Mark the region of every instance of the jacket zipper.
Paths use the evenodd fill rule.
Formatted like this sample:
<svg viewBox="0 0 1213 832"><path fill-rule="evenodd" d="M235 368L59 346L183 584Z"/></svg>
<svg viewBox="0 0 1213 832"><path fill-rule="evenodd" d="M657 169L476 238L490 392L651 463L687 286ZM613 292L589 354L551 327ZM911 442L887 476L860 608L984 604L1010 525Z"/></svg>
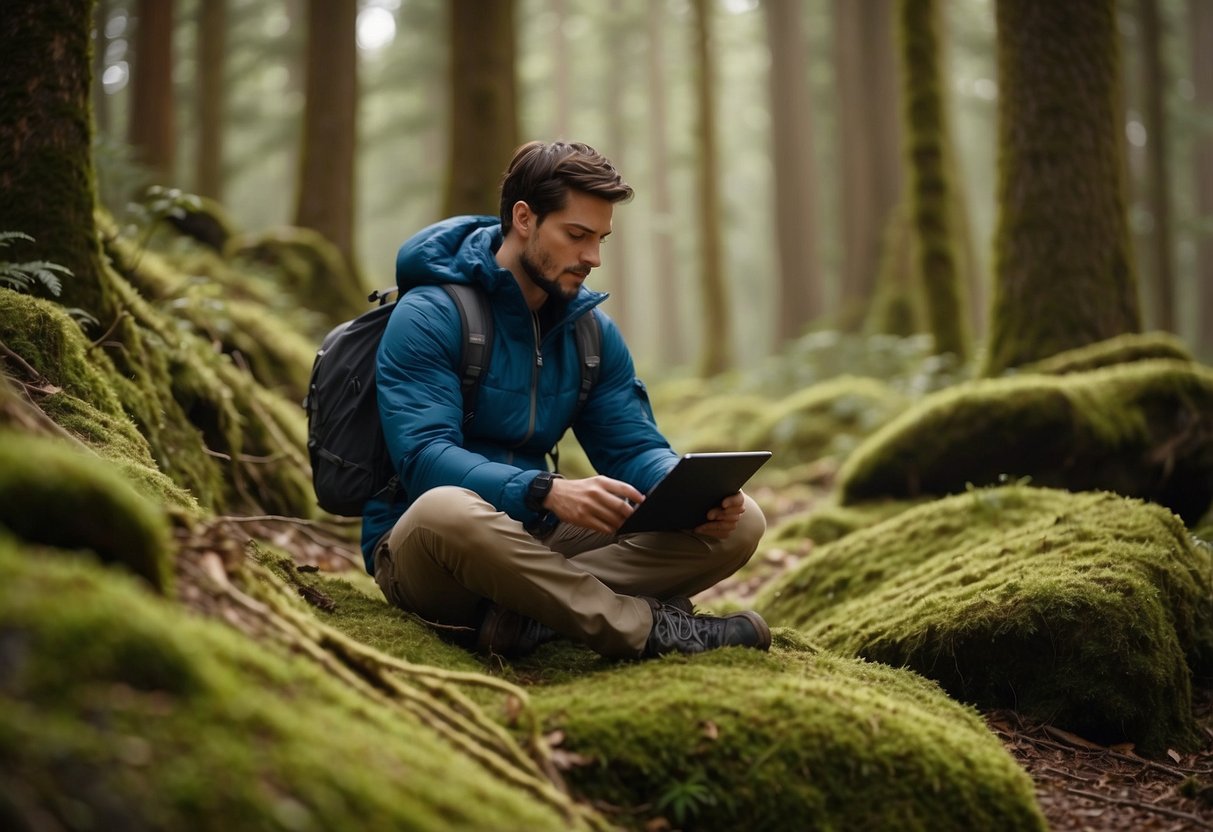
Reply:
<svg viewBox="0 0 1213 832"><path fill-rule="evenodd" d="M539 376L543 361L540 343L540 331L537 313L532 311L531 315L534 339L534 354L535 358L532 369L530 392L530 409L527 433L514 447L520 447L526 444L534 434L537 418L537 388Z"/></svg>

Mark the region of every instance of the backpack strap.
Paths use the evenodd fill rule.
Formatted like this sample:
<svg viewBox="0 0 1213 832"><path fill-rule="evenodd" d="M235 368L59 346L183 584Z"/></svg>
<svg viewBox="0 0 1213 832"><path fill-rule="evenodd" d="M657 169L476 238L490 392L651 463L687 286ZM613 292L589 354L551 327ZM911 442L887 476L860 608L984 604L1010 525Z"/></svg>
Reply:
<svg viewBox="0 0 1213 832"><path fill-rule="evenodd" d="M575 333L581 369L581 380L576 407L572 421L576 420L598 378L601 359L601 330L599 322L591 309L575 321Z"/></svg>
<svg viewBox="0 0 1213 832"><path fill-rule="evenodd" d="M493 320L487 297L481 289L465 284L443 284L442 287L454 301L460 314L462 334L462 346L459 372L464 413L463 422L465 426L473 417L479 388L487 369L491 353L493 338Z"/></svg>

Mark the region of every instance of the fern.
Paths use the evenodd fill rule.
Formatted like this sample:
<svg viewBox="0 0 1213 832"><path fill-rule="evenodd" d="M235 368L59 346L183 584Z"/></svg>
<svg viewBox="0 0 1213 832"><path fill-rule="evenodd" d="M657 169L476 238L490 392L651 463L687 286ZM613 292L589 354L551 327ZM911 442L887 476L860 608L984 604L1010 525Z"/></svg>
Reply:
<svg viewBox="0 0 1213 832"><path fill-rule="evenodd" d="M20 292L27 292L36 284L42 284L53 296L58 297L62 290L62 283L59 275L72 276L72 271L62 265L47 261L29 261L19 263L0 261L0 285L4 285ZM34 241L33 237L22 232L5 231L0 233L0 248L8 247L16 240Z"/></svg>

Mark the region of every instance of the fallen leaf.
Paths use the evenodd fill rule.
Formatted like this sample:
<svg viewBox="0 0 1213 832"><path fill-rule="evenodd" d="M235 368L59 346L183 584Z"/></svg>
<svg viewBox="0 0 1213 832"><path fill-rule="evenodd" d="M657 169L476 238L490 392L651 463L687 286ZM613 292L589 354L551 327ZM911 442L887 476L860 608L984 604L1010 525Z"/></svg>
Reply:
<svg viewBox="0 0 1213 832"><path fill-rule="evenodd" d="M657 817L651 819L645 823L644 828L645 832L667 832L672 829L671 825L667 819L663 817Z"/></svg>
<svg viewBox="0 0 1213 832"><path fill-rule="evenodd" d="M554 748L561 745L564 741L566 736L562 729L557 729L544 735L544 740L548 746Z"/></svg>
<svg viewBox="0 0 1213 832"><path fill-rule="evenodd" d="M1172 749L1167 749L1167 756L1169 757L1177 764L1181 763L1182 759L1179 753Z"/></svg>
<svg viewBox="0 0 1213 832"><path fill-rule="evenodd" d="M704 736L711 740L717 740L719 736L719 728L713 721L708 720L703 723L703 732Z"/></svg>
<svg viewBox="0 0 1213 832"><path fill-rule="evenodd" d="M552 762L559 771L566 771L576 767L581 767L589 765L594 762L594 758L589 756L557 748L552 750L551 755Z"/></svg>

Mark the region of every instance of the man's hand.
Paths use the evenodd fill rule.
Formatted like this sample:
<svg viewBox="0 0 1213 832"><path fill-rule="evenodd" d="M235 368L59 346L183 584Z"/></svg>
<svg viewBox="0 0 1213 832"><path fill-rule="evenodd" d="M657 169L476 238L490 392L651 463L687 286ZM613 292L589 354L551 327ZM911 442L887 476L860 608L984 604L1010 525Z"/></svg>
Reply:
<svg viewBox="0 0 1213 832"><path fill-rule="evenodd" d="M612 535L633 511L635 506L644 500L644 495L629 484L603 476L595 476L583 479L555 479L543 506L561 520L583 528Z"/></svg>
<svg viewBox="0 0 1213 832"><path fill-rule="evenodd" d="M744 511L744 495L739 492L725 498L719 506L708 511L708 521L693 529L696 533L722 539L727 538L736 528Z"/></svg>

